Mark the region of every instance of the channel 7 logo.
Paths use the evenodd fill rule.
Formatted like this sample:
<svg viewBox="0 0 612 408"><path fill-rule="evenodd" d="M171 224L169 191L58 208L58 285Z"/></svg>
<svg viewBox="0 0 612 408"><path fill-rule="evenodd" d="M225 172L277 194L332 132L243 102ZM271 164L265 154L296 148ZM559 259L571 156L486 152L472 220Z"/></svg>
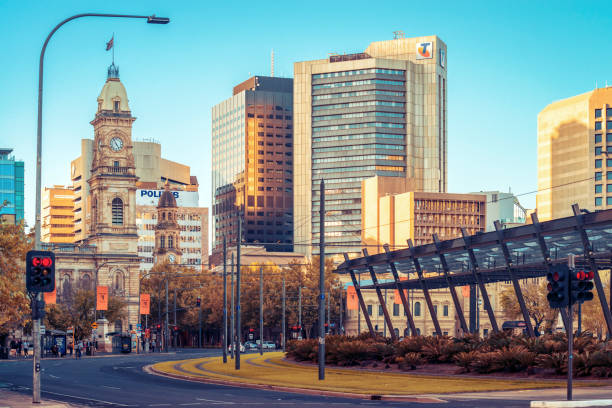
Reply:
<svg viewBox="0 0 612 408"><path fill-rule="evenodd" d="M433 58L433 42L423 42L419 43L416 43L416 58L417 60L424 59L429 59Z"/></svg>

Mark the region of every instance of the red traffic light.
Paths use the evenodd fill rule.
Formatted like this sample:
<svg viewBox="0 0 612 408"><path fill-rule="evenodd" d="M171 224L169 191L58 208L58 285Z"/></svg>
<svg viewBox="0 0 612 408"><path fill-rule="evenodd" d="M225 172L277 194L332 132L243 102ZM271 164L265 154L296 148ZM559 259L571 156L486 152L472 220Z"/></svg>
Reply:
<svg viewBox="0 0 612 408"><path fill-rule="evenodd" d="M577 280L584 280L586 277L586 273L582 270L578 270L575 275Z"/></svg>
<svg viewBox="0 0 612 408"><path fill-rule="evenodd" d="M38 257L33 257L31 263L32 261L32 266L38 267L39 266L42 264L42 259Z"/></svg>
<svg viewBox="0 0 612 408"><path fill-rule="evenodd" d="M559 273L556 271L555 271L552 276L553 280L555 281L559 281L560 277Z"/></svg>
<svg viewBox="0 0 612 408"><path fill-rule="evenodd" d="M252 327L251 329L250 327L249 332L254 332L255 331Z"/></svg>
<svg viewBox="0 0 612 408"><path fill-rule="evenodd" d="M594 271L591 270L591 271L586 272L586 279L590 280L594 279Z"/></svg>
<svg viewBox="0 0 612 408"><path fill-rule="evenodd" d="M41 262L43 267L50 267L53 263L52 259L49 257L44 257Z"/></svg>
<svg viewBox="0 0 612 408"><path fill-rule="evenodd" d="M551 283L549 283L548 282L547 287L548 292L551 292L553 289L553 287Z"/></svg>

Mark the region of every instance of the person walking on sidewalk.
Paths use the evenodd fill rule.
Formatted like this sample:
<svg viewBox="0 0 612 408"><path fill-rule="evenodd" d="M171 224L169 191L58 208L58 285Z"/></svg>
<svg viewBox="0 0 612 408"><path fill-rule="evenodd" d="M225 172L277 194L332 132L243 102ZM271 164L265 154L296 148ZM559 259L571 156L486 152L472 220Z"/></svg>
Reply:
<svg viewBox="0 0 612 408"><path fill-rule="evenodd" d="M81 341L80 340L77 344L76 349L76 359L81 359L82 350L83 346Z"/></svg>

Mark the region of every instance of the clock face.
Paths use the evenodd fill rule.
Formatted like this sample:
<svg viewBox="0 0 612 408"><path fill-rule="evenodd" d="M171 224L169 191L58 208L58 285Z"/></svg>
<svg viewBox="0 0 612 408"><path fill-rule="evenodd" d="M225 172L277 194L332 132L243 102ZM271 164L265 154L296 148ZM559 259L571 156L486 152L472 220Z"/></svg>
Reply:
<svg viewBox="0 0 612 408"><path fill-rule="evenodd" d="M171 262L169 263L174 263L175 261L175 256L173 254L169 254L168 259Z"/></svg>
<svg viewBox="0 0 612 408"><path fill-rule="evenodd" d="M121 150L123 146L123 142L121 138L117 137L113 137L110 142L110 146L113 151L117 151Z"/></svg>

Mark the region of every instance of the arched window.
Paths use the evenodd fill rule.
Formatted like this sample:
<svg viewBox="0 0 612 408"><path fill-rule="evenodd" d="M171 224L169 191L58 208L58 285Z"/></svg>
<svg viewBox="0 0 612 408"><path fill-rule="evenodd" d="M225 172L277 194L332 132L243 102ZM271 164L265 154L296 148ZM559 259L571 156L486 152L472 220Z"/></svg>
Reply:
<svg viewBox="0 0 612 408"><path fill-rule="evenodd" d="M80 284L81 288L87 290L91 290L91 279L89 275L88 274L84 274L80 279Z"/></svg>
<svg viewBox="0 0 612 408"><path fill-rule="evenodd" d="M168 248L173 248L173 236L171 235L169 236L168 237Z"/></svg>
<svg viewBox="0 0 612 408"><path fill-rule="evenodd" d="M394 328L395 336L398 337L399 337L399 330L398 328Z"/></svg>
<svg viewBox="0 0 612 408"><path fill-rule="evenodd" d="M421 306L420 302L415 302L414 307L414 315L416 316L420 316L421 314Z"/></svg>
<svg viewBox="0 0 612 408"><path fill-rule="evenodd" d="M62 296L66 297L67 296L71 293L71 288L70 277L67 273L66 275L64 275L62 279L61 290L60 292Z"/></svg>
<svg viewBox="0 0 612 408"><path fill-rule="evenodd" d="M160 238L160 248L165 248L165 236L162 235Z"/></svg>
<svg viewBox="0 0 612 408"><path fill-rule="evenodd" d="M164 212L162 212L162 220L165 220L166 218L166 213Z"/></svg>
<svg viewBox="0 0 612 408"><path fill-rule="evenodd" d="M115 225L123 225L123 203L121 199L119 198L115 198L112 202L112 224Z"/></svg>
<svg viewBox="0 0 612 408"><path fill-rule="evenodd" d="M115 275L114 288L118 291L122 291L124 287L124 279L123 274L119 271L117 271Z"/></svg>

